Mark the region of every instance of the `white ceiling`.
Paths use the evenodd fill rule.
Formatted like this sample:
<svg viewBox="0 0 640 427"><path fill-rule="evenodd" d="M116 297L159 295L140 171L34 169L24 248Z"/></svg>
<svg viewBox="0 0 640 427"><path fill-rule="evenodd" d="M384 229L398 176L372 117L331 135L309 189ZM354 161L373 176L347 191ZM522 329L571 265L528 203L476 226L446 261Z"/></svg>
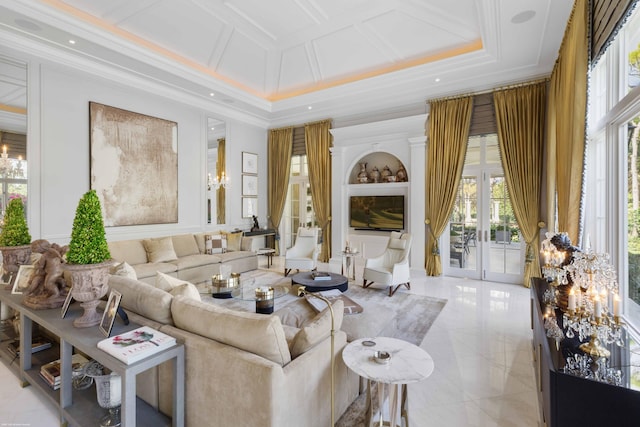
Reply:
<svg viewBox="0 0 640 427"><path fill-rule="evenodd" d="M206 0L4 0L0 6L0 33L21 38L57 51L68 58L90 58L178 88L229 109L243 112L271 124L292 124L315 118L340 117L344 119L424 110L427 99L453 94L479 91L548 75L553 66L573 0ZM0 104L16 104L15 89L0 74Z"/></svg>

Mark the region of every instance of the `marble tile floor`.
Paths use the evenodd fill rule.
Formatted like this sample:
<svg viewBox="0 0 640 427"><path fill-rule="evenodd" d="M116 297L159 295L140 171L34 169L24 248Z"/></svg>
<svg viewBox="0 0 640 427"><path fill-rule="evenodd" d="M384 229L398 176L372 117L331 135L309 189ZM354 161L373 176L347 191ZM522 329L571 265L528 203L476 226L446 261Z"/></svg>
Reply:
<svg viewBox="0 0 640 427"><path fill-rule="evenodd" d="M516 427L538 426L540 421L535 382L531 343L529 290L519 285L495 283L448 277L433 278L418 274L412 277L411 293L443 298L449 301L430 329L422 346L434 359L436 369L426 381L409 385L409 415L410 427L455 427L459 426ZM0 362L0 426L59 426L55 408L29 387L21 388L18 379ZM282 258L274 257L273 270L282 272ZM361 269L356 262L356 277L361 277ZM266 268L266 259L261 259L260 268ZM362 281L358 280L351 286L360 285ZM403 288L397 292L410 292Z"/></svg>

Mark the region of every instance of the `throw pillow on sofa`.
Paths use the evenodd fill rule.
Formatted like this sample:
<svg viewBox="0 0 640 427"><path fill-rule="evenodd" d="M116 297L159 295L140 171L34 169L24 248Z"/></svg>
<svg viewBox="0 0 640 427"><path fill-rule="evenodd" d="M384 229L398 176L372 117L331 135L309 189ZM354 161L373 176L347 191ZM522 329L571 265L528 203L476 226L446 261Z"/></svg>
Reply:
<svg viewBox="0 0 640 427"><path fill-rule="evenodd" d="M292 359L304 353L331 335L331 313L328 307L314 318L307 322L296 335L291 343L290 351ZM344 304L342 300L337 300L332 304L334 315L334 330L339 330L342 324L344 312Z"/></svg>
<svg viewBox="0 0 640 427"><path fill-rule="evenodd" d="M174 249L171 237L165 237L161 238L143 239L143 244L147 253L148 258L151 263L167 262L177 260L177 256Z"/></svg>
<svg viewBox="0 0 640 427"><path fill-rule="evenodd" d="M176 296L180 295L194 300L201 301L201 297L199 292L197 288L193 283L186 282L173 288L168 292L175 297Z"/></svg>
<svg viewBox="0 0 640 427"><path fill-rule="evenodd" d="M157 271L155 279L155 287L162 290L166 292L170 292L174 288L190 282L168 275Z"/></svg>
<svg viewBox="0 0 640 427"><path fill-rule="evenodd" d="M109 273L112 275L116 275L126 277L137 281L137 276L134 268L125 262L121 262L113 265L110 269Z"/></svg>
<svg viewBox="0 0 640 427"><path fill-rule="evenodd" d="M243 234L242 232L237 232L233 233L228 233L227 236L227 249L230 251L239 251L241 250L241 246Z"/></svg>

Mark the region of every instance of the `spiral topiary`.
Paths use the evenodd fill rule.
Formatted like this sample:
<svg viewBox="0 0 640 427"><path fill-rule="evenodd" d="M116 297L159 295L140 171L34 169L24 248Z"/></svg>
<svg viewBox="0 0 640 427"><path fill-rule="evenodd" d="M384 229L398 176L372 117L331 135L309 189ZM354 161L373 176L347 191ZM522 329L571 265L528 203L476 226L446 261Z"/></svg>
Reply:
<svg viewBox="0 0 640 427"><path fill-rule="evenodd" d="M100 201L95 190L90 190L82 196L78 204L74 220L67 258L68 264L96 264L104 262L111 258L106 239L101 207Z"/></svg>
<svg viewBox="0 0 640 427"><path fill-rule="evenodd" d="M24 207L21 198L13 198L9 203L4 218L4 225L0 234L0 246L9 247L28 245L31 243L31 238L25 216Z"/></svg>

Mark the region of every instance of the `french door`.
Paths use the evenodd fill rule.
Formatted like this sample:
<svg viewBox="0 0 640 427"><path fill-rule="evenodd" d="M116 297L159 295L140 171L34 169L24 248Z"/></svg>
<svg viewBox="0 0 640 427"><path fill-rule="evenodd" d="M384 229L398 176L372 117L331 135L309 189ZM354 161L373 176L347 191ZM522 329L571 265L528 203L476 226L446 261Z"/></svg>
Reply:
<svg viewBox="0 0 640 427"><path fill-rule="evenodd" d="M525 248L512 208L503 172L499 161L497 139L494 134L470 138L468 155L463 173L457 192L456 202L450 218L449 231L444 233L441 239L441 257L443 261L445 275L511 283L521 283L523 279L523 268ZM448 252L442 249L449 248Z"/></svg>

